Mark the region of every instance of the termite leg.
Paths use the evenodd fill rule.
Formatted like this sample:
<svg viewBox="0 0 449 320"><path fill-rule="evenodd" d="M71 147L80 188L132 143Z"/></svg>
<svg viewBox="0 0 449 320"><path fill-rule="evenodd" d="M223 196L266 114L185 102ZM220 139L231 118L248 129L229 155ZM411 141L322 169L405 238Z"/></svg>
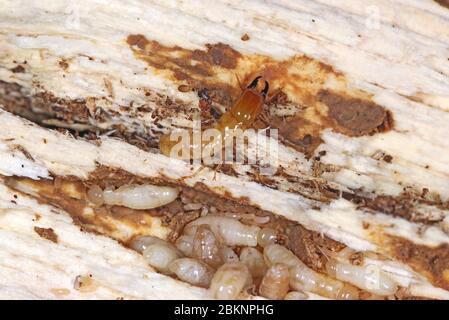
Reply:
<svg viewBox="0 0 449 320"><path fill-rule="evenodd" d="M266 91L264 87L264 90L262 90L262 94L263 94L265 99L265 103L263 108L263 112L260 115L258 119L268 127L272 127L271 126L268 114L270 113L269 109L269 105L273 102L282 91L282 89L280 88L276 89L272 94L267 97L266 96L268 91L268 87Z"/></svg>
<svg viewBox="0 0 449 320"><path fill-rule="evenodd" d="M193 178L199 174L204 170L206 170L207 167L205 166L201 166L189 175L183 177L181 180L182 181Z"/></svg>
<svg viewBox="0 0 449 320"><path fill-rule="evenodd" d="M268 115L267 117L266 112L264 112L260 114L259 119L263 124L267 126L267 128L271 127L270 121Z"/></svg>
<svg viewBox="0 0 449 320"><path fill-rule="evenodd" d="M261 80L262 76L259 76L255 78L247 87L247 89L252 89L256 88L259 80L260 78Z"/></svg>
<svg viewBox="0 0 449 320"><path fill-rule="evenodd" d="M237 82L238 84L240 89L243 91L246 89L240 80L239 76L236 74L235 73L236 80L237 78Z"/></svg>
<svg viewBox="0 0 449 320"><path fill-rule="evenodd" d="M282 91L282 88L279 88L275 90L266 100L266 104L271 104L277 97Z"/></svg>
<svg viewBox="0 0 449 320"><path fill-rule="evenodd" d="M217 171L218 173L221 169L223 164L222 163L218 163L220 164L215 165L213 169L214 172L213 181L217 181L216 180Z"/></svg>

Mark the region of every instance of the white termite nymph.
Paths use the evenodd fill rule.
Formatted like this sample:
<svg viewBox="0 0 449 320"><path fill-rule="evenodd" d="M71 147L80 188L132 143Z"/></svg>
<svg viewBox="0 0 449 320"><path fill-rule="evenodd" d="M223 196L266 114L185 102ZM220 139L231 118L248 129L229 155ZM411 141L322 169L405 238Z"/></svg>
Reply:
<svg viewBox="0 0 449 320"><path fill-rule="evenodd" d="M350 283L371 293L381 296L393 295L398 289L398 285L377 266L373 265L361 266L356 266L346 263L339 262L334 259L330 259L326 265L327 272L336 279Z"/></svg>
<svg viewBox="0 0 449 320"><path fill-rule="evenodd" d="M211 281L210 290L213 297L219 299L236 299L243 290L251 285L252 279L247 267L243 264L238 262L233 262L231 263L226 263L219 268L214 275Z"/></svg>
<svg viewBox="0 0 449 320"><path fill-rule="evenodd" d="M169 268L170 264L175 260L181 257L181 253L177 249L172 246L161 243L154 243L145 248L142 254L145 259L149 265L153 267L158 271L166 274L170 274L171 272Z"/></svg>
<svg viewBox="0 0 449 320"><path fill-rule="evenodd" d="M227 217L209 215L201 217L188 224L185 229L187 234L195 232L195 228L203 224L209 225L214 234L225 244L229 246L249 246L253 247L257 245L257 238L260 228L256 226L248 225L242 223L236 219Z"/></svg>
<svg viewBox="0 0 449 320"><path fill-rule="evenodd" d="M117 205L127 207L133 209L142 210L156 208L172 202L178 197L179 191L177 188L145 184L143 185L132 185L122 186L115 190L107 189L103 191L103 199L105 204L110 205Z"/></svg>

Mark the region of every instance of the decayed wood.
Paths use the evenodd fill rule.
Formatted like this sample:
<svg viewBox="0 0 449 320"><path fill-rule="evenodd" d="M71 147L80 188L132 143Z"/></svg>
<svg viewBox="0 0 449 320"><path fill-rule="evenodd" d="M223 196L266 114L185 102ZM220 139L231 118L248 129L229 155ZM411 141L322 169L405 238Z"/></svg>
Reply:
<svg viewBox="0 0 449 320"><path fill-rule="evenodd" d="M266 109L270 124L278 129L282 140L276 159L281 169L264 181L252 167L233 165L238 177L221 173L218 180L205 182L218 193L229 192L235 197L247 197L254 205L296 221L356 249L380 252L397 261L395 267L409 274L409 281L425 281L420 285L449 289L447 278L449 213L448 72L449 11L442 2L371 0L361 5L359 1L317 1L236 2L232 1L191 2L139 1L84 1L52 3L44 1L22 8L15 2L2 0L0 18L0 102L5 108L45 126L68 127L87 137L91 132L120 137L124 142L105 137L100 146L55 136L4 113L0 114L2 144L0 171L2 175L21 175L33 178L67 174L86 179L98 164L120 167L137 175L156 177L163 171L167 177L177 178L192 175L188 164L175 161L176 167L157 153L157 141L160 134L174 127L189 127L194 114L199 114L204 92L208 93L214 109L223 112L240 94L240 84L261 73L270 83L273 93L277 90L283 93ZM186 182L190 185L217 174L206 169ZM443 297L448 292L434 288L418 292ZM153 169L140 162L128 162L133 156L152 162ZM418 257L403 253L424 252ZM433 266L435 256L443 260ZM127 145L132 143L144 152ZM44 145L41 138L50 140Z"/></svg>

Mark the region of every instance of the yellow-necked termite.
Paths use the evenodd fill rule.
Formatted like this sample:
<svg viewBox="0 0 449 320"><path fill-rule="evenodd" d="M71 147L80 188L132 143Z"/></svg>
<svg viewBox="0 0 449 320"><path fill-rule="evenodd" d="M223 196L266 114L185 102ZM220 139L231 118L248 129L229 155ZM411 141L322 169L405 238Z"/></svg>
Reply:
<svg viewBox="0 0 449 320"><path fill-rule="evenodd" d="M209 156L210 152L218 148L222 149L236 134L237 129L244 130L250 127L262 111L269 88L269 84L265 80L265 86L260 92L256 91L259 81L262 77L258 76L249 84L232 108L225 113L211 129L216 129L209 131L214 134L203 134L203 131L196 134L191 130L187 132L187 137L183 136L186 131L173 132L161 136L159 146L161 153L167 156L186 160L202 158L205 154Z"/></svg>

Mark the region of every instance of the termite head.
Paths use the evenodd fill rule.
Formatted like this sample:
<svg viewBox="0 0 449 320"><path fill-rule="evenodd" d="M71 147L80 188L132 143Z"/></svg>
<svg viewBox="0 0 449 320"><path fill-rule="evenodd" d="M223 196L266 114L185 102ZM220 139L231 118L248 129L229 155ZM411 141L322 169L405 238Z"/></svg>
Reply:
<svg viewBox="0 0 449 320"><path fill-rule="evenodd" d="M256 90L260 79L262 79L262 76L257 76L247 87L247 89L252 90ZM267 81L265 79L264 82L265 83L264 87L260 92L260 93L263 97L265 99L267 95L269 89L269 85Z"/></svg>

